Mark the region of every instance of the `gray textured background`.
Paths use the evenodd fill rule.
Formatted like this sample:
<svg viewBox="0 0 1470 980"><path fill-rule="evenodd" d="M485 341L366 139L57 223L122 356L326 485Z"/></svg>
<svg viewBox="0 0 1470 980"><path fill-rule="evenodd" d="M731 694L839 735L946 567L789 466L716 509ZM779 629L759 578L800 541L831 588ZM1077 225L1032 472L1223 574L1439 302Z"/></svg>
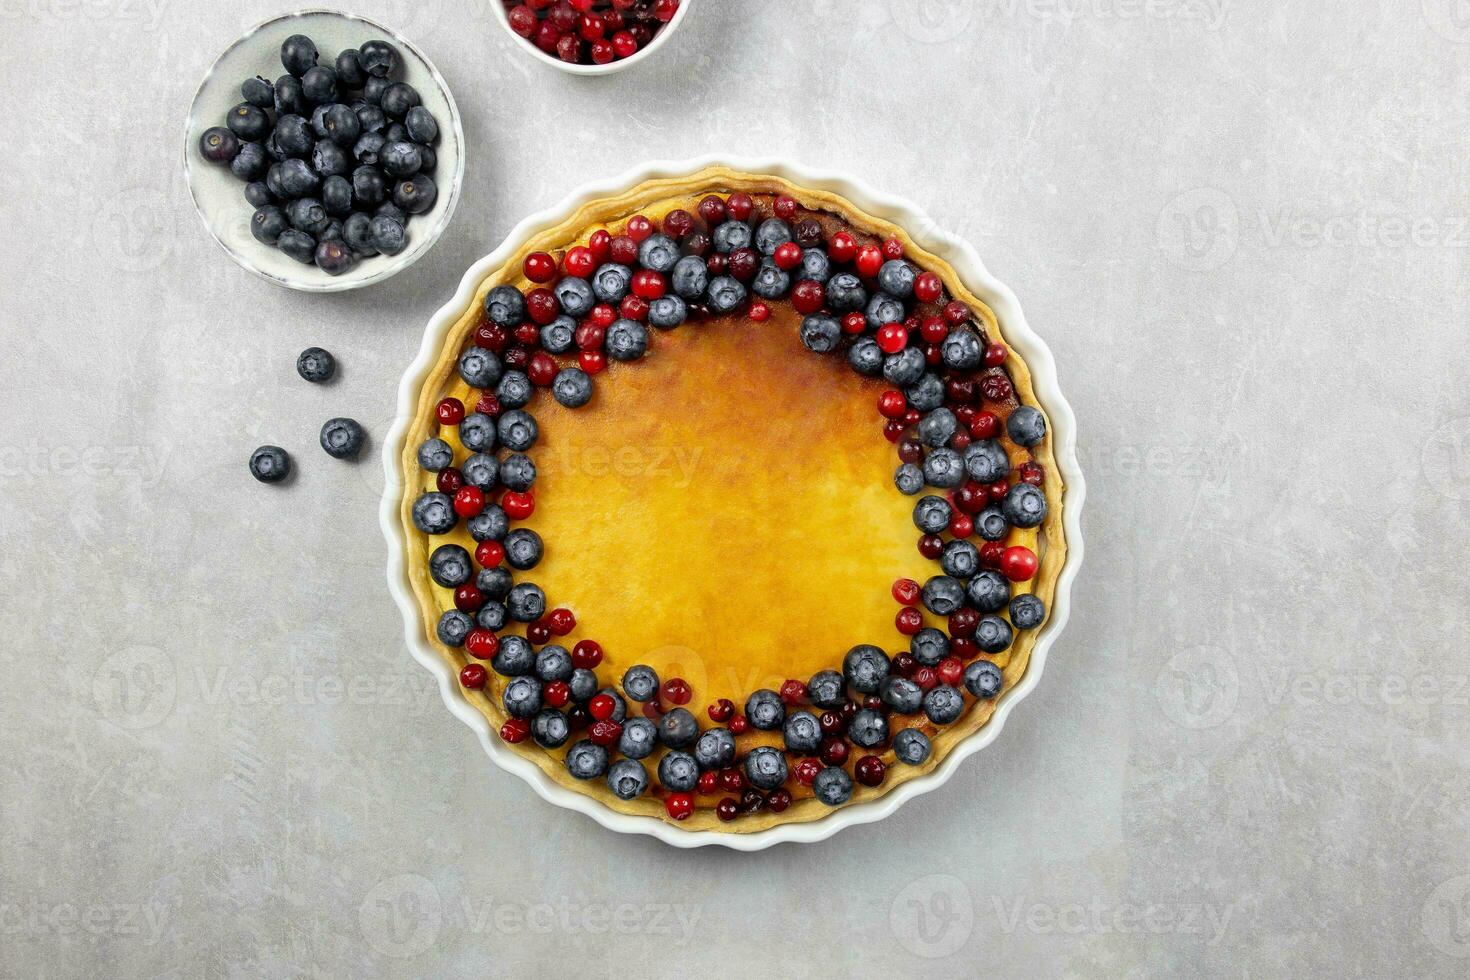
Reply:
<svg viewBox="0 0 1470 980"><path fill-rule="evenodd" d="M1466 154L1470 11L1456 0L1267 3L1259 0L880 0L858 3L701 2L657 60L610 80L572 80L514 51L482 1L359 4L420 42L456 91L471 148L465 196L450 232L423 262L387 285L336 298L292 294L245 275L212 243L194 214L178 170L181 126L192 91L217 51L276 7L211 0L2 0L0 79L12 105L0 239L0 493L0 975L19 976L379 975L702 970L747 973L777 956L808 974L1464 975L1470 960L1470 610L1465 589L1470 517L1470 155ZM1043 683L994 745L934 794L822 844L743 855L610 835L494 768L406 654L383 580L376 458L352 468L313 448L323 418L351 413L381 434L423 325L465 269L525 214L648 158L774 150L908 196L975 245L1051 344L1081 425L1089 557ZM265 440L297 450L301 478L283 494L247 478L246 455ZM343 377L325 389L294 380L293 355L312 342L339 353Z"/></svg>

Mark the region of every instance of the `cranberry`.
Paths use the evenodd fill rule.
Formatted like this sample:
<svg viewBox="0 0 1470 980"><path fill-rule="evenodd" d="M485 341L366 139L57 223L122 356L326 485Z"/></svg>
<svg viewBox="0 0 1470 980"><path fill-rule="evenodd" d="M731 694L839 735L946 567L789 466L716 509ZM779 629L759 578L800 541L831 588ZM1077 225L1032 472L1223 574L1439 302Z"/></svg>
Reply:
<svg viewBox="0 0 1470 980"><path fill-rule="evenodd" d="M697 209L702 219L712 228L725 220L727 212L727 206L724 200L715 195L708 195L699 202Z"/></svg>
<svg viewBox="0 0 1470 980"><path fill-rule="evenodd" d="M582 640L574 645L571 655L575 667L587 669L595 669L601 662L603 658L603 652L600 644L592 640Z"/></svg>
<svg viewBox="0 0 1470 980"><path fill-rule="evenodd" d="M595 744L603 746L611 746L618 742L622 733L622 725L609 719L593 721L589 728L589 739Z"/></svg>
<svg viewBox="0 0 1470 980"><path fill-rule="evenodd" d="M911 654L907 652L900 652L893 657L892 664L892 670L902 677L910 677L918 665L917 662Z"/></svg>
<svg viewBox="0 0 1470 980"><path fill-rule="evenodd" d="M748 193L738 191L731 194L726 203L728 215L731 219L743 222L748 220L754 208L754 201Z"/></svg>
<svg viewBox="0 0 1470 980"><path fill-rule="evenodd" d="M1036 574L1038 563L1037 555L1029 548L1022 546L1012 546L1006 548L1000 559L1000 570L1009 580L1018 582L1030 580Z"/></svg>
<svg viewBox="0 0 1470 980"><path fill-rule="evenodd" d="M648 315L648 302L638 296L630 294L624 297L620 302L619 311L624 318L641 321Z"/></svg>
<svg viewBox="0 0 1470 980"><path fill-rule="evenodd" d="M846 230L835 232L829 243L829 253L835 261L844 263L852 260L858 250L858 244L854 236Z"/></svg>
<svg viewBox="0 0 1470 980"><path fill-rule="evenodd" d="M885 710L884 703L879 695L875 694L865 695L862 702L862 706L867 709L875 711Z"/></svg>
<svg viewBox="0 0 1470 980"><path fill-rule="evenodd" d="M779 813L787 809L790 805L792 801L791 795L787 790L778 788L770 793L767 797L766 802L768 807L772 812Z"/></svg>
<svg viewBox="0 0 1470 980"><path fill-rule="evenodd" d="M723 723L731 719L734 713L734 704L729 698L721 698L707 706L707 713L711 720L717 723Z"/></svg>
<svg viewBox="0 0 1470 980"><path fill-rule="evenodd" d="M606 32L606 21L600 16L594 13L584 13L580 21L579 32L583 39L589 41L601 40Z"/></svg>
<svg viewBox="0 0 1470 980"><path fill-rule="evenodd" d="M694 227L693 217L686 209L673 209L662 219L662 228L664 233L673 238L679 239L690 233Z"/></svg>
<svg viewBox="0 0 1470 980"><path fill-rule="evenodd" d="M486 600L484 596L473 583L466 583L455 588L453 599L456 608L467 613L473 613L479 610L484 604Z"/></svg>
<svg viewBox="0 0 1470 980"><path fill-rule="evenodd" d="M1004 500L1009 491L1009 485L1006 480L1002 479L987 486L987 490L992 500L998 503Z"/></svg>
<svg viewBox="0 0 1470 980"><path fill-rule="evenodd" d="M671 818L677 821L681 821L688 818L693 813L694 805L692 796L687 793L673 793L666 798L665 805L666 811Z"/></svg>
<svg viewBox="0 0 1470 980"><path fill-rule="evenodd" d="M740 803L740 810L744 813L753 813L757 812L763 808L765 803L765 798L759 791L752 788L745 791L742 795Z"/></svg>
<svg viewBox="0 0 1470 980"><path fill-rule="evenodd" d="M738 792L746 787L746 782L742 771L738 768L725 768L717 772L720 787L733 792Z"/></svg>
<svg viewBox="0 0 1470 980"><path fill-rule="evenodd" d="M578 357L580 367L588 374L598 374L606 368L606 357L600 350L581 351Z"/></svg>
<svg viewBox="0 0 1470 980"><path fill-rule="evenodd" d="M692 697L692 690L688 682L681 678L675 677L665 681L661 686L660 693L663 700L675 705L681 706L688 704Z"/></svg>
<svg viewBox="0 0 1470 980"><path fill-rule="evenodd" d="M974 522L971 516L961 513L953 516L948 528L951 535L957 539L964 539L970 537L974 532Z"/></svg>
<svg viewBox="0 0 1470 980"><path fill-rule="evenodd" d="M992 439L999 435L1000 429L1000 420L995 413L988 411L981 411L975 415L969 427L973 437L977 439Z"/></svg>
<svg viewBox="0 0 1470 980"><path fill-rule="evenodd" d="M708 253L711 244L709 236L701 231L693 231L686 237L682 245L682 250L684 254L702 257Z"/></svg>
<svg viewBox="0 0 1470 980"><path fill-rule="evenodd" d="M537 283L549 282L556 274L556 263L548 253L539 251L529 254L523 261L523 271L527 279Z"/></svg>
<svg viewBox="0 0 1470 980"><path fill-rule="evenodd" d="M503 358L505 366L518 369L523 368L529 360L529 351L523 346L518 345L510 348L504 353Z"/></svg>
<svg viewBox="0 0 1470 980"><path fill-rule="evenodd" d="M477 627L469 632L465 640L465 648L470 654L478 659L488 659L494 656L498 650L499 644L498 635L487 629Z"/></svg>
<svg viewBox="0 0 1470 980"><path fill-rule="evenodd" d="M735 714L730 720L728 727L733 734L737 735L744 734L749 728L749 723L746 717L742 714Z"/></svg>
<svg viewBox="0 0 1470 980"><path fill-rule="evenodd" d="M951 637L968 638L973 636L977 628L980 616L977 610L966 607L957 610L948 617L948 631Z"/></svg>
<svg viewBox="0 0 1470 980"><path fill-rule="evenodd" d="M884 435L887 440L896 444L900 439L908 427L900 420L889 420L884 427Z"/></svg>
<svg viewBox="0 0 1470 980"><path fill-rule="evenodd" d="M802 247L793 241L788 241L778 246L773 255L773 261L778 268L785 270L794 268L802 263Z"/></svg>
<svg viewBox="0 0 1470 980"><path fill-rule="evenodd" d="M914 636L923 626L922 614L914 607L905 606L896 614L895 623L899 632L906 636Z"/></svg>
<svg viewBox="0 0 1470 980"><path fill-rule="evenodd" d="M653 34L653 30L646 23L634 23L629 30L640 48L646 46L652 38Z"/></svg>
<svg viewBox="0 0 1470 980"><path fill-rule="evenodd" d="M998 344L992 344L986 347L984 355L984 362L987 367L998 367L1005 363L1007 355L1007 350L1004 345Z"/></svg>
<svg viewBox="0 0 1470 980"><path fill-rule="evenodd" d="M504 329L492 323L486 322L477 327L475 334L475 344L499 353L504 349L508 339Z"/></svg>
<svg viewBox="0 0 1470 980"><path fill-rule="evenodd" d="M629 236L624 233L611 238L609 245L609 257L612 261L626 265L632 265L636 263L638 255L637 243Z"/></svg>
<svg viewBox="0 0 1470 980"><path fill-rule="evenodd" d="M943 551L944 541L938 535L924 535L919 539L918 546L919 553L924 557L930 559L937 559Z"/></svg>
<svg viewBox="0 0 1470 980"><path fill-rule="evenodd" d="M511 519L522 520L532 515L535 508L534 500L529 493L510 491L503 495L500 505Z"/></svg>
<svg viewBox="0 0 1470 980"><path fill-rule="evenodd" d="M942 282L937 274L931 271L926 271L919 274L914 281L914 295L921 302L932 302L938 299L942 292Z"/></svg>
<svg viewBox="0 0 1470 980"><path fill-rule="evenodd" d="M926 666L920 666L914 672L912 678L913 682L923 690L928 691L937 685L938 679L934 670Z"/></svg>
<svg viewBox="0 0 1470 980"><path fill-rule="evenodd" d="M955 491L953 500L954 504L962 513L970 515L978 514L989 502L988 492L983 486L973 481L968 481Z"/></svg>
<svg viewBox="0 0 1470 980"><path fill-rule="evenodd" d="M977 652L977 647L975 643L972 639L964 638L952 638L950 646L950 650L952 654L962 660L968 660L973 658Z"/></svg>
<svg viewBox="0 0 1470 980"><path fill-rule="evenodd" d="M559 607L553 610L547 617L547 622L553 634L559 636L566 636L575 628L576 622L575 616L570 610L563 607Z"/></svg>
<svg viewBox="0 0 1470 980"><path fill-rule="evenodd" d="M620 58L628 58L638 50L639 45L633 33L623 29L612 36L612 42L616 55Z"/></svg>
<svg viewBox="0 0 1470 980"><path fill-rule="evenodd" d="M943 309L943 316L953 325L961 325L971 318L971 312L968 306L961 301L953 300L945 305Z"/></svg>
<svg viewBox="0 0 1470 980"><path fill-rule="evenodd" d="M781 195L776 198L773 205L775 215L785 221L791 221L796 215L798 207L796 200L787 195Z"/></svg>
<svg viewBox="0 0 1470 980"><path fill-rule="evenodd" d="M460 683L467 689L476 690L483 689L488 679L488 672L483 665L476 663L469 663L462 668L459 674Z"/></svg>
<svg viewBox="0 0 1470 980"><path fill-rule="evenodd" d="M508 20L513 31L519 36L529 39L535 34L539 26L539 21L534 12L530 7L523 5L517 5L508 12Z"/></svg>
<svg viewBox="0 0 1470 980"><path fill-rule="evenodd" d="M527 369L528 377L535 386L544 388L550 386L559 371L556 361L549 355L544 352L538 352L531 357Z"/></svg>
<svg viewBox="0 0 1470 980"><path fill-rule="evenodd" d="M590 318L578 325L574 333L574 341L579 350L600 350L605 340L605 327L595 322Z"/></svg>
<svg viewBox="0 0 1470 980"><path fill-rule="evenodd" d="M551 54L557 51L557 45L561 38L561 34L550 20L539 23L533 43L541 50L547 54Z"/></svg>
<svg viewBox="0 0 1470 980"><path fill-rule="evenodd" d="M719 787L719 773L714 770L708 770L701 773L698 779L698 791L702 794L710 794L716 791Z"/></svg>
<svg viewBox="0 0 1470 980"><path fill-rule="evenodd" d="M770 306L765 302L761 300L757 300L751 303L747 314L750 319L756 322L764 322L769 319L771 312Z"/></svg>
<svg viewBox="0 0 1470 980"><path fill-rule="evenodd" d="M436 478L436 483L439 491L452 496L464 485L462 472L456 468L448 468L440 471Z"/></svg>
<svg viewBox="0 0 1470 980"><path fill-rule="evenodd" d="M575 34L563 34L556 43L557 57L566 62L575 64L581 62L582 42Z"/></svg>
<svg viewBox="0 0 1470 980"><path fill-rule="evenodd" d="M1011 397L1014 389L1009 379L1004 374L991 374L982 379L980 386L981 393L987 399L993 401L1003 401Z"/></svg>
<svg viewBox="0 0 1470 980"><path fill-rule="evenodd" d="M663 274L651 269L640 269L632 278L631 289L635 295L645 299L656 299L664 295L666 291L666 282Z"/></svg>
<svg viewBox="0 0 1470 980"><path fill-rule="evenodd" d="M463 517L471 517L483 512L485 505L484 492L477 487L467 485L460 488L453 498L453 506L456 513Z"/></svg>
<svg viewBox="0 0 1470 980"><path fill-rule="evenodd" d="M874 245L865 245L858 248L855 262L858 272L862 275L870 278L876 276L884 261L883 253L879 247Z"/></svg>
<svg viewBox="0 0 1470 980"><path fill-rule="evenodd" d="M490 569L498 567L504 559L504 547L500 542L492 540L486 540L477 545L475 553L476 560L483 568Z"/></svg>
<svg viewBox="0 0 1470 980"><path fill-rule="evenodd" d="M758 269L760 261L759 254L753 249L744 247L734 250L728 257L728 270L730 275L743 282L748 282L754 277Z"/></svg>
<svg viewBox="0 0 1470 980"><path fill-rule="evenodd" d="M812 248L818 246L822 243L822 229L820 223L813 218L808 217L798 221L795 226L794 233L797 244L804 248Z"/></svg>
<svg viewBox="0 0 1470 980"><path fill-rule="evenodd" d="M711 275L719 275L724 273L728 266L728 257L720 253L716 253L709 255L706 259L706 265L708 270Z"/></svg>
<svg viewBox="0 0 1470 980"><path fill-rule="evenodd" d="M591 698L588 702L588 711L592 718L599 721L610 719L616 710L616 700L611 694L599 693Z"/></svg>
<svg viewBox="0 0 1470 980"><path fill-rule="evenodd" d="M830 766L842 766L846 761L849 754L849 748L845 741L835 738L828 738L822 743L819 754L822 761Z"/></svg>
<svg viewBox="0 0 1470 980"><path fill-rule="evenodd" d="M465 416L465 409L461 399L450 397L446 397L437 404L436 415L440 423L444 425L458 425Z"/></svg>
<svg viewBox="0 0 1470 980"><path fill-rule="evenodd" d="M592 254L594 265L599 265L607 260L610 256L611 233L605 229L598 229L589 236L588 248Z"/></svg>
<svg viewBox="0 0 1470 980"><path fill-rule="evenodd" d="M498 397L492 393L487 392L481 395L476 403L476 411L483 413L492 417L497 417L501 412L501 406Z"/></svg>
<svg viewBox="0 0 1470 980"><path fill-rule="evenodd" d="M875 787L882 784L886 775L886 766L878 756L868 755L859 759L854 768L854 778L864 786Z"/></svg>
<svg viewBox="0 0 1470 980"><path fill-rule="evenodd" d="M584 246L575 246L568 251L563 261L564 270L570 275L581 278L589 277L595 269L595 263L590 249Z"/></svg>
<svg viewBox="0 0 1470 980"><path fill-rule="evenodd" d="M551 637L551 631L549 626L543 618L527 625L526 632L526 639L533 644L540 645L547 643Z"/></svg>
<svg viewBox="0 0 1470 980"><path fill-rule="evenodd" d="M798 783L804 786L810 786L823 768L819 760L812 758L804 758L795 764L792 771Z"/></svg>
<svg viewBox="0 0 1470 980"><path fill-rule="evenodd" d="M895 354L903 350L907 345L908 333L905 327L899 323L887 323L880 327L876 336L877 345L884 353Z"/></svg>
<svg viewBox="0 0 1470 980"><path fill-rule="evenodd" d="M1040 465L1034 462L1028 461L1020 466L1018 472L1021 481L1036 486L1041 486L1044 481L1044 470Z"/></svg>
<svg viewBox="0 0 1470 980"><path fill-rule="evenodd" d="M584 14L593 9L596 0L567 0L574 9Z"/></svg>
<svg viewBox="0 0 1470 980"><path fill-rule="evenodd" d="M514 335L516 339L521 345L534 346L538 344L540 335L538 327L535 323L527 321L515 328Z"/></svg>
<svg viewBox="0 0 1470 980"><path fill-rule="evenodd" d="M939 344L945 339L949 331L949 326L940 316L930 316L922 319L920 327L920 333L923 339L929 344Z"/></svg>
<svg viewBox="0 0 1470 980"><path fill-rule="evenodd" d="M625 233L636 243L640 243L649 237L653 231L653 226L649 219L642 215L635 215L626 222Z"/></svg>
<svg viewBox="0 0 1470 980"><path fill-rule="evenodd" d="M968 378L951 378L946 381L946 400L959 406L955 409L957 416L963 408L966 416L973 417L974 409L969 403L973 402L975 393L973 381ZM968 425L968 421L963 417L961 421Z"/></svg>
<svg viewBox="0 0 1470 980"><path fill-rule="evenodd" d="M716 815L721 821L728 822L734 820L739 814L739 807L736 800L729 797L725 797L720 800L715 809Z"/></svg>
<svg viewBox="0 0 1470 980"><path fill-rule="evenodd" d="M597 39L591 43L589 55L592 62L601 65L607 64L615 60L615 50L611 41L604 39Z"/></svg>
<svg viewBox="0 0 1470 980"><path fill-rule="evenodd" d="M918 603L920 595L920 586L914 579L902 578L895 581L892 587L892 594L895 600L905 606L913 606Z"/></svg>
<svg viewBox="0 0 1470 980"><path fill-rule="evenodd" d="M980 557L982 562L989 567L998 568L1005 548L1004 541L987 541L980 547Z"/></svg>
<svg viewBox="0 0 1470 980"><path fill-rule="evenodd" d="M560 708L566 705L570 699L570 687L565 681L558 680L547 683L544 687L542 692L543 700L552 707Z"/></svg>
<svg viewBox="0 0 1470 980"><path fill-rule="evenodd" d="M907 411L907 401L902 392L890 389L883 392L880 396L878 402L879 414L888 419L898 419Z"/></svg>
<svg viewBox="0 0 1470 980"><path fill-rule="evenodd" d="M644 717L656 722L662 716L663 712L661 707L657 699L653 699L642 704L641 709L641 713Z"/></svg>
<svg viewBox="0 0 1470 980"><path fill-rule="evenodd" d="M855 311L845 314L842 320L842 329L844 333L851 335L861 334L866 328L866 319L863 313L859 311Z"/></svg>
<svg viewBox="0 0 1470 980"><path fill-rule="evenodd" d="M807 688L803 682L793 679L788 679L780 687L779 696L786 705L794 707L805 703L808 695Z"/></svg>
<svg viewBox="0 0 1470 980"><path fill-rule="evenodd" d="M959 684L963 676L964 666L960 658L956 656L945 657L937 666L936 675L942 683L953 686Z"/></svg>
<svg viewBox="0 0 1470 980"><path fill-rule="evenodd" d="M899 443L898 454L901 462L915 464L920 463L924 456L923 445L914 439L905 439ZM907 413L905 413L905 420L907 423Z"/></svg>
<svg viewBox="0 0 1470 980"><path fill-rule="evenodd" d="M819 282L809 279L802 279L794 285L790 298L793 308L798 312L804 314L811 314L820 310L825 300L825 287Z"/></svg>
<svg viewBox="0 0 1470 980"><path fill-rule="evenodd" d="M499 733L502 740L508 743L515 744L522 742L529 736L531 727L529 719L513 718L506 721L502 726Z"/></svg>

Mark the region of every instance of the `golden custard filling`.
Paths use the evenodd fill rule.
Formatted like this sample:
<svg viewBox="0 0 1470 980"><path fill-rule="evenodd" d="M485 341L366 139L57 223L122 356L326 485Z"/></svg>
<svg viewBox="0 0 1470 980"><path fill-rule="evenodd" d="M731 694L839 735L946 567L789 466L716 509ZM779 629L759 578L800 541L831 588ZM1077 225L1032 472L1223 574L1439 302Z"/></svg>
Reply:
<svg viewBox="0 0 1470 980"><path fill-rule="evenodd" d="M874 643L892 656L908 649L909 638L896 628L895 580L925 582L943 572L916 548L915 503L921 496L955 493L928 486L912 497L894 488L897 457L875 405L894 384L854 372L842 347L823 356L806 349L789 295L769 301L768 319L700 311L673 330L648 327L647 354L592 375L594 395L583 407L567 408L542 391L524 408L536 418L534 512L509 527L535 530L545 546L538 564L512 577L542 587L550 609L571 609L576 629L549 641L569 649L585 638L601 644L598 686L616 688L628 667L647 664L664 681L680 677L693 692L685 707L705 730L740 726L712 721L705 707L728 698L740 713L752 693L841 668L850 647ZM686 178L650 181L614 198L588 203L565 221L535 235L485 280L448 336L442 356L424 383L401 461L406 475L402 510L410 578L421 607L426 641L457 669L483 664L483 688L464 688L465 697L498 729L509 719L503 700L510 678L438 635L439 618L456 607L455 591L430 577L429 554L452 543L475 555L477 543L461 518L447 534L426 534L414 523L414 503L439 488L439 476L420 467L416 450L425 439L444 439L459 466L469 454L455 425L441 424L435 411L442 399L459 399L471 413L481 395L458 375L457 360L484 322L484 297L496 285L536 290L523 271L527 255L547 252L560 268L567 253L602 228L619 235L634 214L648 218L656 229L675 208L696 214L702 197L746 192L766 217L778 195L795 199L803 216L821 221L825 239L844 229L864 245L896 238L907 262L941 277L945 299L967 304L985 344L1005 344L995 317L943 261L919 248L902 230L865 214L841 198L774 178L714 168ZM658 779L664 747L641 759L649 789L635 800L620 799L602 778L575 779L564 760L568 749L589 737L585 706L564 744L547 749L529 737L509 747L534 761L550 778L621 812L675 821L681 828L749 833L783 822L816 820L832 811L798 775L797 765L818 753L785 753L789 773L778 813L723 777L711 792L691 791L681 812ZM1038 528L1008 527L1001 545L1027 547L1040 559L1034 579L1011 582L1011 595L1033 593L1049 608L1066 546L1061 531L1061 489L1049 433L1030 448L1012 442L1004 422L1018 404L1038 407L1024 363L1010 350L1002 368L1015 394L993 401L975 394L974 405L1000 416L998 442L1011 460L1011 484L1023 463L1039 467L1048 512ZM889 737L877 746L851 746L840 766L851 777L863 756L877 756L885 775L875 787L853 779L848 805L872 799L939 765L954 745L986 724L999 699L966 694L959 719L936 726L922 712L886 711ZM1039 628L1016 629L1008 649L965 659L991 661L1002 670L1003 694L1021 679ZM896 760L892 736L909 726L925 733L933 748L918 766ZM783 749L783 733L748 727L734 737L740 757L759 745ZM919 605L923 625L947 631L948 621ZM527 624L509 621L497 633L527 635ZM643 704L627 698L627 718L644 717ZM749 804L732 820L722 799ZM654 717L677 706L655 696ZM564 367L577 365L576 348L556 359ZM609 763L623 759L615 741L606 748Z"/></svg>

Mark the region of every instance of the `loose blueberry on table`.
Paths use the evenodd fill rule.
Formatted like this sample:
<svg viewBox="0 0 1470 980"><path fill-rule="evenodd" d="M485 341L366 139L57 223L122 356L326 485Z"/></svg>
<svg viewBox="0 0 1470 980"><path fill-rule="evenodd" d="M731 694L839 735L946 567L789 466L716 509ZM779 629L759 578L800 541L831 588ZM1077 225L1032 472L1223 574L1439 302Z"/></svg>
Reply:
<svg viewBox="0 0 1470 980"><path fill-rule="evenodd" d="M493 717L505 717L500 737L529 751L559 754L571 779L602 785L621 802L653 795L672 821L705 811L727 823L813 801L834 808L884 792L905 772L937 764L945 731L976 711L980 722L1021 671L1005 671L1018 631L1036 630L1047 620L1046 602L1030 588L1039 570L1038 530L1048 519L1047 475L1038 455L1049 439L1045 415L1022 401L1006 365L1013 355L988 324L898 237L878 237L845 215L780 194L736 190L657 214L632 214L610 228L591 228L561 249L530 252L489 291L455 365L468 395L442 397L413 456L425 474L408 512L416 530L431 537L428 570L443 604L432 634L443 646L463 651L461 682ZM858 375L891 385L876 399L875 426L898 454L897 490L920 496L912 510L919 552L936 565L926 582L900 578L880 601L895 601L896 654L870 643L857 644L813 676L702 703L689 683L641 663L612 675L599 674L604 646L593 639L561 642L579 626L571 609L555 605L529 577L544 554L540 535L517 526L535 511L536 451L542 432L532 408L544 388L563 406L576 410L596 399L595 375L633 369L662 333L692 322L744 319L751 329L767 329L779 303L796 311L800 343L814 355L843 358ZM575 5L540 2L515 7L517 18L560 27ZM476 547L434 543L463 521ZM614 14L652 5L613 3Z"/></svg>
<svg viewBox="0 0 1470 980"><path fill-rule="evenodd" d="M680 0L503 0L512 31L543 52L568 63L603 65L630 57L649 45L654 37L678 12Z"/></svg>
<svg viewBox="0 0 1470 980"><path fill-rule="evenodd" d="M330 276L342 275L363 258L401 253L408 243L406 227L412 216L429 211L438 197L433 177L439 123L410 84L392 79L400 60L395 47L377 39L340 52L329 66L320 64L318 48L308 36L294 35L281 44L281 61L287 72L272 83L264 77L247 78L240 88L243 101L228 112L224 126L210 128L200 136L200 154L210 162L224 164L245 184L244 197L255 210L249 223L254 237L305 264L314 264Z"/></svg>

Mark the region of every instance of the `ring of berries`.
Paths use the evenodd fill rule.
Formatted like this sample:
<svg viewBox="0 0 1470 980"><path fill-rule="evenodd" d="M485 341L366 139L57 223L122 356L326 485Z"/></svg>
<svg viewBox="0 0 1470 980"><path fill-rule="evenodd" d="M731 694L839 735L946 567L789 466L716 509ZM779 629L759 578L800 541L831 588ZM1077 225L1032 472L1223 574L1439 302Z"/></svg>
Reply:
<svg viewBox="0 0 1470 980"><path fill-rule="evenodd" d="M457 658L462 687L499 724L505 742L556 755L570 780L603 787L626 808L693 826L739 830L750 815L800 810L808 815L881 793L937 762L936 738L964 724L980 725L1025 666L1010 656L1017 639L1046 621L1053 555L1061 540L1040 533L1054 523L1059 487L1051 467L1047 421L1009 370L1021 363L1001 339L988 310L956 296L950 270L894 234L876 234L852 211L768 179L751 178L750 187L707 194L684 206L633 212L557 248L542 242L483 295L483 310L455 354L464 398L437 397L408 460L421 474L404 504L406 519L426 540L428 577L453 600L435 598L433 636ZM783 302L800 315L799 340L813 355L843 357L856 373L888 383L873 412L875 430L895 445L894 487L912 498L917 551L938 566L925 582L902 577L891 585L895 632L880 645L858 644L828 669L749 692L743 703L710 698L679 677L660 678L652 666L637 664L616 677L599 674L606 637L560 641L579 628L572 607L556 606L531 576L544 551L540 536L521 524L535 511L539 427L531 406L547 395L566 408L578 409L595 397L594 374L643 357L660 331L705 318L741 317L759 330ZM436 541L463 524L476 548Z"/></svg>

